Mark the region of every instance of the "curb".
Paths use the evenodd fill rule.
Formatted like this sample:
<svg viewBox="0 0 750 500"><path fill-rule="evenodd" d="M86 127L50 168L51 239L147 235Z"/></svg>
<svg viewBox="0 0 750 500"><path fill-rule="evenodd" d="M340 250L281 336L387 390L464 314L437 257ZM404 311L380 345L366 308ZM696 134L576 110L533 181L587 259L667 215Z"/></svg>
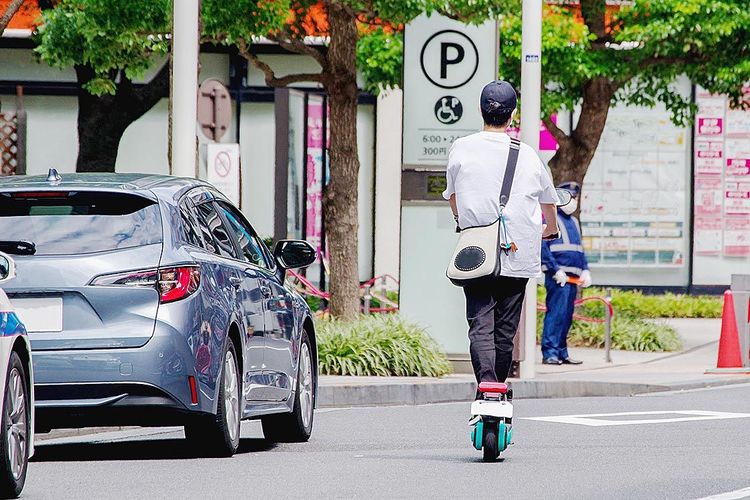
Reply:
<svg viewBox="0 0 750 500"><path fill-rule="evenodd" d="M140 428L134 426L124 427L114 426L112 427L92 427L73 429L61 428L63 429L52 429L51 431L44 433L35 433L35 442L41 443L47 441L54 441L64 439L78 439L76 438L100 434L105 434L136 429Z"/></svg>
<svg viewBox="0 0 750 500"><path fill-rule="evenodd" d="M320 385L318 389L317 406L321 408L363 406L422 405L426 404L465 401L469 401L475 397L476 385L473 380L426 379L413 382L395 383L353 384Z"/></svg>
<svg viewBox="0 0 750 500"><path fill-rule="evenodd" d="M412 382L355 383L323 384L319 386L317 404L321 408L414 405L454 402L468 402L474 399L476 387L475 381L468 379L417 379ZM511 381L515 399L539 399L589 397L617 397L651 393L705 388L746 383L750 383L750 377L734 377L692 381L675 384L651 384L593 381L571 380L519 380Z"/></svg>

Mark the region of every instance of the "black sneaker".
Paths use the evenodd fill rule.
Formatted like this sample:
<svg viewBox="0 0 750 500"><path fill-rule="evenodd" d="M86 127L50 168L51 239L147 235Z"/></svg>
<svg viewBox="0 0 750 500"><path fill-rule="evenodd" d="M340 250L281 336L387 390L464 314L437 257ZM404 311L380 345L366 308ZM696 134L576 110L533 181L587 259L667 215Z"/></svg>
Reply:
<svg viewBox="0 0 750 500"><path fill-rule="evenodd" d="M579 365L583 364L583 361L577 360L569 357L564 359L561 361L561 365L562 364Z"/></svg>

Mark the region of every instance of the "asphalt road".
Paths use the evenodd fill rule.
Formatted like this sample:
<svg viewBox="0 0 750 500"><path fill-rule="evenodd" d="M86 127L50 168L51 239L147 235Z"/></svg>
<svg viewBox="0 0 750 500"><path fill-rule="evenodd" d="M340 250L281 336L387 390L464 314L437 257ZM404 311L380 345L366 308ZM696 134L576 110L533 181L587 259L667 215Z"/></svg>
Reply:
<svg viewBox="0 0 750 500"><path fill-rule="evenodd" d="M515 401L514 444L499 463L484 463L468 441L469 404L322 410L316 413L313 438L306 444L271 445L263 440L259 424L252 422L245 423L240 453L232 459L203 459L185 445L181 430L140 430L94 436L76 443L63 440L39 445L29 472L24 498L338 498L657 498L692 499L750 488L750 384L712 389L624 398L590 398L547 400L519 400ZM582 420L592 425L533 420L527 418L627 412L725 412L710 420L674 420L707 418L706 414L675 414L618 415ZM664 419L670 422L643 423L638 421ZM743 498L741 493L727 498Z"/></svg>

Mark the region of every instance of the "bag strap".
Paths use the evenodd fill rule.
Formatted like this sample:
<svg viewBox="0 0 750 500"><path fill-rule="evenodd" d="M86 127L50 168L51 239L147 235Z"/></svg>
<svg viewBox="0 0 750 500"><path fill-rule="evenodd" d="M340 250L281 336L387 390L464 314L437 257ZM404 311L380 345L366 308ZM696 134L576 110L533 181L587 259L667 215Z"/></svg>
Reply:
<svg viewBox="0 0 750 500"><path fill-rule="evenodd" d="M499 200L500 208L502 214L502 211L508 202L515 172L521 145L521 143L518 139L512 138L510 140L510 147L504 177Z"/></svg>

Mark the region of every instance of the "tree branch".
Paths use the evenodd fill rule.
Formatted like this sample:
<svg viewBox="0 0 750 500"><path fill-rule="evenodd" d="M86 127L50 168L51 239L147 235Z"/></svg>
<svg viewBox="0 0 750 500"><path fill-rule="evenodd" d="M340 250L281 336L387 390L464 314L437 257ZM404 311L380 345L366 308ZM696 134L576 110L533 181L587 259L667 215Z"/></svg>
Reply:
<svg viewBox="0 0 750 500"><path fill-rule="evenodd" d="M139 117L144 114L163 98L169 95L170 73L170 64L168 59L156 75L148 82L142 86L137 88L132 88L132 93L138 105L134 112Z"/></svg>
<svg viewBox="0 0 750 500"><path fill-rule="evenodd" d="M24 1L25 0L12 0L0 18L0 36L1 36L13 17L20 8Z"/></svg>
<svg viewBox="0 0 750 500"><path fill-rule="evenodd" d="M325 71L328 65L328 61L326 55L320 50L314 47L306 45L303 41L294 39L285 39L274 36L269 36L268 38L273 41L286 50L295 53L312 57L321 67Z"/></svg>
<svg viewBox="0 0 750 500"><path fill-rule="evenodd" d="M604 0L581 0L580 5L582 18L590 33L594 34L598 38L592 42L593 48L598 49L604 48L606 42L614 40L608 32L606 22L606 9Z"/></svg>
<svg viewBox="0 0 750 500"><path fill-rule="evenodd" d="M245 41L240 39L237 42L240 54L253 64L256 67L264 73L265 81L268 86L275 87L284 87L294 83L305 82L316 82L325 85L327 81L323 73L310 73L292 74L281 77L277 77L271 67L266 63L262 61L254 54L250 51Z"/></svg>
<svg viewBox="0 0 750 500"><path fill-rule="evenodd" d="M543 123L547 129L555 139L560 144L568 142L570 138L566 133L553 122L550 116L545 116L543 119Z"/></svg>

